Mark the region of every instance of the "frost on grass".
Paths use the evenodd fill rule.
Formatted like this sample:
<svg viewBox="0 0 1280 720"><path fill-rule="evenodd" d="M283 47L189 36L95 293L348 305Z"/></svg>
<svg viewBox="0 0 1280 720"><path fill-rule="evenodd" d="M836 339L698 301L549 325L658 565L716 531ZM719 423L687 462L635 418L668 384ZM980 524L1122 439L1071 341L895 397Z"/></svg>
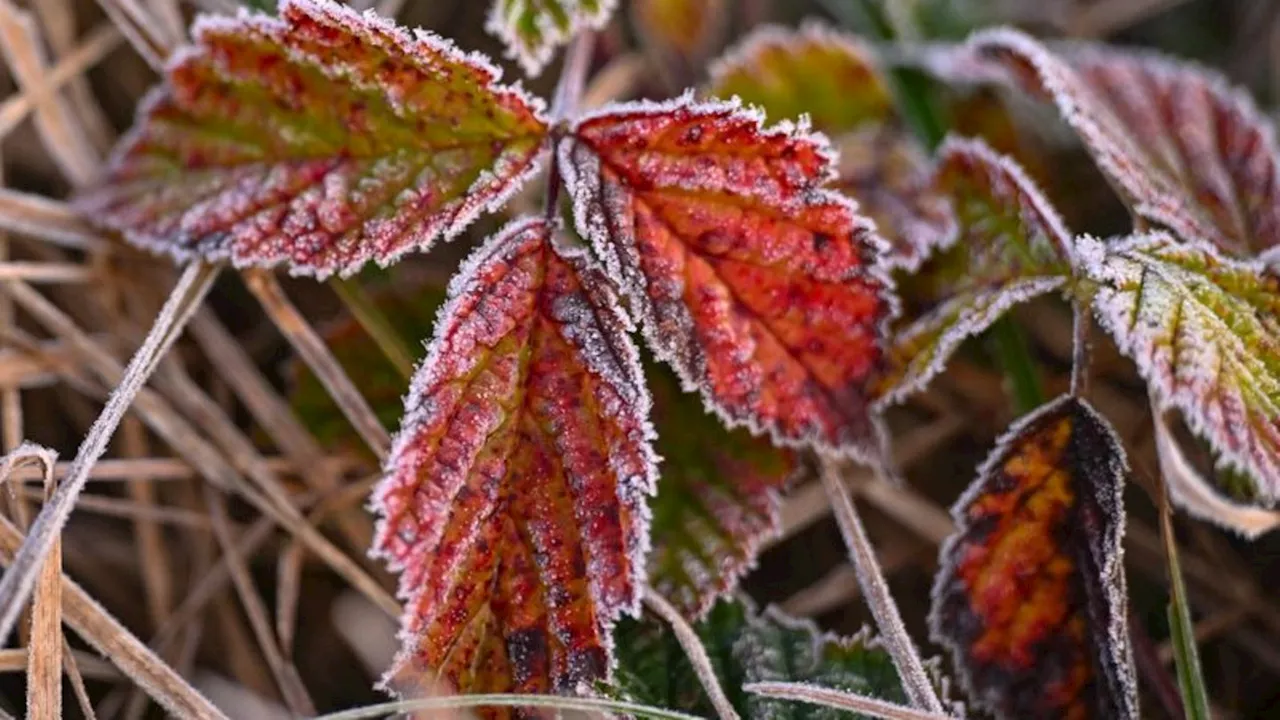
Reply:
<svg viewBox="0 0 1280 720"><path fill-rule="evenodd" d="M385 680L398 691L421 689L426 678L440 677L461 692L562 692L607 676L613 664L609 633L619 614L636 611L648 545L648 498L653 490L656 460L650 446L649 401L627 325L603 276L580 251L559 248L548 223L535 219L514 222L476 252L453 283L427 357L414 378L385 478L374 494L373 507L381 517L373 548L400 576L400 596L406 600L402 653Z"/></svg>
<svg viewBox="0 0 1280 720"><path fill-rule="evenodd" d="M952 509L958 530L942 547L930 621L933 639L949 649L971 701L1000 718L1138 718L1137 688L1127 626L1127 594L1123 563L1124 513L1121 496L1128 469L1121 444L1107 421L1082 400L1064 396L1024 417L1012 426L980 469L977 478Z"/></svg>
<svg viewBox="0 0 1280 720"><path fill-rule="evenodd" d="M1024 87L1051 99L1137 214L1188 239L1209 241L1228 254L1250 258L1280 243L1280 162L1271 122L1260 113L1251 99L1212 70L1145 51L1128 51L1087 45L1067 46L1056 55L1026 35L1008 29L980 32L969 41L978 58L998 62Z"/></svg>
<svg viewBox="0 0 1280 720"><path fill-rule="evenodd" d="M1061 287L1070 274L1072 238L1058 215L1034 184L1012 160L997 154L980 141L949 138L940 149L935 180L937 188L952 198L960 228L956 243L927 260L914 280L931 305L908 320L894 336L889 350L887 369L881 381L882 403L896 402L921 389L943 369L948 359L966 338L982 333L1013 305Z"/></svg>
<svg viewBox="0 0 1280 720"><path fill-rule="evenodd" d="M708 93L724 98L738 97L747 104L760 107L771 120L801 121L805 117L813 128L830 136L841 154L835 187L858 202L859 210L871 218L891 247L886 259L891 266L914 270L931 248L949 243L955 235L955 221L946 198L931 185L928 155L896 112L893 98L873 51L854 36L843 34L812 22L797 30L768 25L755 31L712 66Z"/></svg>
<svg viewBox="0 0 1280 720"><path fill-rule="evenodd" d="M289 265L294 272L322 276L353 272L370 260L388 265L404 254L456 235L481 212L499 206L536 167L546 133L541 104L515 88L498 85L499 72L480 55L463 53L447 41L423 31L411 33L371 14L362 15L330 0L284 0L279 19L244 13L234 19L206 18L195 25L195 46L174 56L164 83L145 100L134 128L117 149L103 185L78 203L88 220L122 232L133 243L183 259L230 260L239 266Z"/></svg>
<svg viewBox="0 0 1280 720"><path fill-rule="evenodd" d="M1100 285L1094 303L1095 312L1123 352L1134 360L1161 410L1177 408L1193 432L1210 443L1221 471L1230 468L1245 473L1249 493L1263 506L1274 506L1280 493L1280 279L1264 271L1259 263L1231 259L1206 242L1179 242L1166 233L1153 233L1106 244L1090 238L1080 239L1085 274Z"/></svg>
<svg viewBox="0 0 1280 720"><path fill-rule="evenodd" d="M653 364L645 370L654 400L654 420L657 430L656 450L663 459L663 470L656 497L651 501L653 550L649 558L650 584L688 616L700 619L720 597L734 591L741 576L754 566L760 543L779 532L780 492L798 471L799 462L794 452L774 447L766 438L756 437L742 429L728 430L691 395L681 392L678 382L667 368Z"/></svg>
<svg viewBox="0 0 1280 720"><path fill-rule="evenodd" d="M567 43L577 32L590 28L601 29L612 16L617 0L490 0L491 4L486 29L504 42L508 56L518 61L527 75L537 76L550 60L556 48Z"/></svg>
<svg viewBox="0 0 1280 720"><path fill-rule="evenodd" d="M868 384L881 365L885 322L895 310L895 299L881 263L882 241L846 199L819 186L833 174L827 143L788 124L763 130L760 116L731 103L698 103L687 95L665 104L635 103L611 107L580 120L559 147L562 168L573 197L577 226L631 297L643 321L646 339L659 357L673 365L687 389L698 389L727 422L770 434L781 444L826 447L853 455L875 448L875 426L868 412Z"/></svg>
<svg viewBox="0 0 1280 720"><path fill-rule="evenodd" d="M813 623L790 618L772 607L761 614L745 602L719 601L694 628L708 653L717 676L740 717L756 719L837 720L851 715L834 709L770 699L743 692L744 684L765 681L807 682L905 704L907 699L890 656L866 630L848 638L820 632ZM654 618L620 622L618 631L619 665L614 686L615 693L632 700L713 718L716 714L671 631Z"/></svg>

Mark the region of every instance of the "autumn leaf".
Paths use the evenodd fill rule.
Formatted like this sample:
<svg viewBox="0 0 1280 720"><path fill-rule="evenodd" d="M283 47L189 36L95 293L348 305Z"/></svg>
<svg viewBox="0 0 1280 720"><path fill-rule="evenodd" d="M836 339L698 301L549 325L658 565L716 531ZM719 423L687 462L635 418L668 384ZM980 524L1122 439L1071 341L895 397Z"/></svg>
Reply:
<svg viewBox="0 0 1280 720"><path fill-rule="evenodd" d="M1137 718L1138 702L1126 617L1126 586L1122 560L1123 513L1122 492L1128 469L1121 444L1107 421L1082 400L1063 396L1017 421L1001 439L972 484L951 511L959 529L942 547L930 621L934 639L949 649L971 700L999 718Z"/></svg>
<svg viewBox="0 0 1280 720"><path fill-rule="evenodd" d="M168 68L167 79L142 106L136 126L116 152L103 186L80 200L87 219L123 233L133 243L183 259L230 260L238 266L288 264L294 272L324 277L334 272L350 274L372 259L386 266L408 252L429 248L436 239L454 237L482 211L498 207L536 167L547 131L540 102L497 82L500 73L480 55L462 53L447 41L425 32L409 33L372 14L362 14L329 0L284 0L278 20L264 15L201 19L194 28L195 46L178 54Z"/></svg>
<svg viewBox="0 0 1280 720"><path fill-rule="evenodd" d="M1114 338L1120 350L1134 360L1161 410L1178 409L1191 430L1211 444L1220 467L1244 472L1244 496L1236 499L1273 507L1280 494L1280 281L1257 262L1231 259L1206 242L1180 242L1161 232L1105 243L1085 237L1078 242L1085 276L1098 284L1094 301L1095 313Z"/></svg>
<svg viewBox="0 0 1280 720"><path fill-rule="evenodd" d="M866 632L844 638L820 632L812 622L790 618L773 607L760 614L747 603L722 600L711 608L705 619L694 626L711 660L717 676L730 701L743 718L775 718L781 720L836 720L852 717L838 710L771 699L743 692L743 685L754 682L773 681L808 682L906 704L906 697L889 654ZM717 716L676 639L660 621L648 619L621 621L615 638L620 661L614 685L617 692L633 700L709 717Z"/></svg>
<svg viewBox="0 0 1280 720"><path fill-rule="evenodd" d="M504 42L508 56L518 61L528 76L537 76L550 60L555 49L566 43L577 33L584 30L602 28L612 15L617 0L491 0L492 4L485 28Z"/></svg>
<svg viewBox="0 0 1280 720"><path fill-rule="evenodd" d="M475 253L453 283L426 360L416 372L385 477L372 500L380 519L373 550L400 574L400 594L407 601L403 631L405 647L386 681L408 691L438 676L461 692L566 692L607 675L612 664L608 636L617 616L636 611L648 540L647 500L656 477L647 416L649 402L627 324L604 277L579 250L559 245L545 220L527 219L512 223Z"/></svg>
<svg viewBox="0 0 1280 720"><path fill-rule="evenodd" d="M646 373L654 401L654 421L658 431L657 452L664 460L656 497L651 501L653 549L649 563L651 584L688 616L701 618L718 598L733 590L744 573L754 566L760 542L779 531L779 491L797 474L799 462L795 455L743 430L727 430L693 395L682 393L677 380L665 367L651 365Z"/></svg>
<svg viewBox="0 0 1280 720"><path fill-rule="evenodd" d="M881 364L884 324L895 303L880 261L881 241L843 197L819 187L831 174L829 149L824 142L788 126L762 130L760 117L731 103L698 103L688 95L665 104L635 103L607 108L580 120L559 147L561 166L572 194L579 233L589 238L644 320L645 337L658 356L673 365L687 388L697 388L729 424L769 432L779 444L825 447L852 454L869 453L877 446L876 423L868 413L868 383Z"/></svg>
<svg viewBox="0 0 1280 720"><path fill-rule="evenodd" d="M1232 88L1218 73L1190 63L1175 61L1147 51L1126 51L1087 45L1067 46L1060 55L1051 52L1030 37L1006 28L976 33L969 45L979 57L1000 63L1024 87L1051 99L1137 214L1188 239L1210 241L1229 254L1250 258L1280 243L1280 167L1272 124L1243 92Z"/></svg>
<svg viewBox="0 0 1280 720"><path fill-rule="evenodd" d="M949 138L939 150L935 184L952 198L960 227L957 243L932 257L921 269L914 283L923 287L931 305L893 336L882 386L882 403L895 403L924 387L939 372L964 339L982 333L1013 305L1063 286L1070 274L1071 236L1055 211L1032 182L1011 159L997 154L981 141Z"/></svg>
<svg viewBox="0 0 1280 720"><path fill-rule="evenodd" d="M799 120L806 116L814 128L831 136L840 154L834 186L859 203L859 210L875 221L881 234L890 244L889 265L914 270L932 247L948 244L954 237L955 221L945 196L935 191L930 182L930 166L926 153L896 113L893 98L873 51L854 36L841 34L814 22L795 30L769 25L754 32L712 66L708 92L722 98L738 97L747 104L761 107L771 120Z"/></svg>

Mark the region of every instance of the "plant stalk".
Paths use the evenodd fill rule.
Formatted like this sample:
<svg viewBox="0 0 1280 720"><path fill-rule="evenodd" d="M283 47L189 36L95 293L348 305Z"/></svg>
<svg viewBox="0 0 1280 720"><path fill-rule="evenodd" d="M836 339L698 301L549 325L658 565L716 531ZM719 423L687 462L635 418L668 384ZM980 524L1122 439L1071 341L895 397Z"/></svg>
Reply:
<svg viewBox="0 0 1280 720"><path fill-rule="evenodd" d="M1172 515L1167 492L1162 481L1159 488L1160 498L1160 527L1169 567L1171 598L1168 610L1170 629L1179 686L1187 720L1212 720L1195 639L1194 626L1192 622L1172 524Z"/></svg>

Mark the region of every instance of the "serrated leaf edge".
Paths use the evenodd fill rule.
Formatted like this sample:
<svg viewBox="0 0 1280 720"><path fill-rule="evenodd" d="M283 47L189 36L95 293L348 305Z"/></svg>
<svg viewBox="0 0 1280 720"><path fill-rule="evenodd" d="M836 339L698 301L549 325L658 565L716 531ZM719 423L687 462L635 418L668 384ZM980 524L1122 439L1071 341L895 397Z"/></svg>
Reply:
<svg viewBox="0 0 1280 720"><path fill-rule="evenodd" d="M500 40L504 46L504 55L518 63L528 77L537 77L549 62L557 49L578 33L587 30L600 30L608 23L616 9L618 0L599 0L599 5L595 13L584 13L578 5L578 0L567 0L575 6L568 12L569 22L567 27L561 28L554 23L546 12L537 12L536 21L541 37L541 44L536 46L527 45L501 10L501 0L489 0L490 8L484 27L486 31ZM533 0L515 0L526 3Z"/></svg>

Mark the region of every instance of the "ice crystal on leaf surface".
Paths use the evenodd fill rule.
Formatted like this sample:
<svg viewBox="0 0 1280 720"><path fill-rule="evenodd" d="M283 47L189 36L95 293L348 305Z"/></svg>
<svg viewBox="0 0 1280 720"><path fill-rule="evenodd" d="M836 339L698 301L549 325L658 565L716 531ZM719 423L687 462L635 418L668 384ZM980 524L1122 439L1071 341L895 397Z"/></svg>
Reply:
<svg viewBox="0 0 1280 720"><path fill-rule="evenodd" d="M422 30L410 33L371 13L361 14L329 0L283 0L277 18L243 12L234 19L205 17L195 25L195 46L177 53L168 67L166 81L145 100L134 129L117 150L103 185L79 201L87 219L123 233L133 243L183 259L230 260L238 266L288 265L293 272L322 276L353 272L370 260L388 265L406 253L455 236L482 211L499 206L536 168L547 131L540 102L498 82L499 72L482 55L462 53L449 42Z"/></svg>
<svg viewBox="0 0 1280 720"><path fill-rule="evenodd" d="M688 388L698 388L729 423L769 432L781 444L827 447L855 454L873 451L877 426L868 409L868 384L881 365L885 322L895 308L891 287L881 265L882 242L846 199L820 186L833 175L829 148L823 140L786 124L764 130L761 117L732 103L700 103L688 95L666 103L632 103L610 107L578 120L558 149L573 200L577 224L630 296L643 321L646 338L660 358L672 364Z"/></svg>

